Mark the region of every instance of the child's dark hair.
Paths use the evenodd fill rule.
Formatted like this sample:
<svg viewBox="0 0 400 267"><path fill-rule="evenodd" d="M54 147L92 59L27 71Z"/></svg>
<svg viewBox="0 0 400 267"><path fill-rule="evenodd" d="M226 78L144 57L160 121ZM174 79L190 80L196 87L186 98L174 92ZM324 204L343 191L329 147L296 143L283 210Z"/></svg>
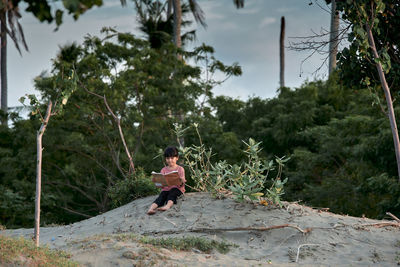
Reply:
<svg viewBox="0 0 400 267"><path fill-rule="evenodd" d="M179 153L177 148L175 147L167 147L164 152L164 156L165 158L172 157L179 157Z"/></svg>

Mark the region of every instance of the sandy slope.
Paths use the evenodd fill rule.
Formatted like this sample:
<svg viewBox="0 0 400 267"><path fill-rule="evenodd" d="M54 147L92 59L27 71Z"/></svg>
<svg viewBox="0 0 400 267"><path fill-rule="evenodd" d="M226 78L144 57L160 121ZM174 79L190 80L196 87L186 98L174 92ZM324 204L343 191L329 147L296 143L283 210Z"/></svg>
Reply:
<svg viewBox="0 0 400 267"><path fill-rule="evenodd" d="M375 220L345 216L314 210L308 207L295 204L287 204L285 208L278 209L245 203L237 203L231 199L214 200L208 193L189 193L170 210L150 216L146 215L147 209L155 197L149 197L134 201L126 205L90 219L65 226L41 228L40 244L47 244L51 247L71 251L74 259L87 266L144 266L152 264L159 266L301 266L394 266L400 263L400 228L391 226L379 228L368 224L385 222ZM139 244L133 241L124 241L114 237L119 233L133 233L157 237L166 236L179 236L196 235L218 240L224 240L239 245L225 255L215 252L211 254L199 253L199 251L181 252L164 249L156 249L152 246ZM223 230L241 227L269 227L289 224L300 228L287 227L260 231L256 230L228 231ZM33 233L32 229L3 230L1 234L30 237ZM300 232L308 228L312 229L307 233Z"/></svg>

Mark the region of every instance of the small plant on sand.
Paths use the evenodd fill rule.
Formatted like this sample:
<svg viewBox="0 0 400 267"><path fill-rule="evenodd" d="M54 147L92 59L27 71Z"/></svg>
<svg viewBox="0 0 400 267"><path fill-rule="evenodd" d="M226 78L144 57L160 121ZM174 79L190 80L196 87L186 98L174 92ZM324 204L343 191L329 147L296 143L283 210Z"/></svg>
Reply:
<svg viewBox="0 0 400 267"><path fill-rule="evenodd" d="M62 251L56 250L52 250L46 247L37 247L31 240L27 240L22 238L16 239L0 235L0 266L79 266L78 264L69 260L70 255Z"/></svg>
<svg viewBox="0 0 400 267"><path fill-rule="evenodd" d="M225 161L221 161L211 164L212 150L207 148L202 142L201 136L198 129L198 125L195 122L194 126L200 142L199 146L193 145L189 147L183 147L179 141L183 136L187 129L178 124L174 124L176 134L182 156L189 169L190 174L194 182L193 190L210 192L217 196L230 191L236 200L241 202L245 200L258 201L262 204L267 205L271 203L281 206L281 197L284 193L284 185L287 181L287 178L282 181L281 176L284 165L290 158L280 158L276 157L275 162L278 167L275 178L271 180L272 184L269 188L266 188L269 172L275 169L274 161L267 161L259 157L261 142L257 142L251 138L247 143L245 141L246 148L244 152L247 156L247 161L240 165L236 164L230 165Z"/></svg>
<svg viewBox="0 0 400 267"><path fill-rule="evenodd" d="M221 241L212 240L202 237L195 237L191 236L192 237L175 237L159 238L143 237L138 241L145 244L149 244L170 249L189 251L193 249L197 249L201 251L206 253L210 253L214 249L221 253L225 254L229 252L230 247L237 247L237 245Z"/></svg>

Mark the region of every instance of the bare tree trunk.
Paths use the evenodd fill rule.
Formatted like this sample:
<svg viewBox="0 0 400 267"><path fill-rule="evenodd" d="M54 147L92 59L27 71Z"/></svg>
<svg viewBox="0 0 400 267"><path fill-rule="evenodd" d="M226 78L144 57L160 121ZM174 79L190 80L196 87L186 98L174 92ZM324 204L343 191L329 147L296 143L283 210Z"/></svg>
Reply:
<svg viewBox="0 0 400 267"><path fill-rule="evenodd" d="M394 112L393 103L391 96L390 90L388 86L382 66L379 60L379 55L377 51L374 39L370 26L366 22L366 28L368 36L369 44L372 50L376 65L379 76L380 77L381 85L384 91L387 105L388 109L388 115L391 127L394 144L397 164L399 180L400 183L400 149L399 138L396 121Z"/></svg>
<svg viewBox="0 0 400 267"><path fill-rule="evenodd" d="M52 105L52 101L49 101L45 117L39 130L37 134L37 163L36 182L36 186L35 209L35 222L34 235L35 243L37 247L39 246L40 224L40 208L41 186L41 178L42 156L42 137L46 128L51 115Z"/></svg>
<svg viewBox="0 0 400 267"><path fill-rule="evenodd" d="M283 15L281 18L281 22L280 41L280 87L285 87L284 75L285 63L285 53L284 48L285 30L285 19Z"/></svg>
<svg viewBox="0 0 400 267"><path fill-rule="evenodd" d="M181 25L182 15L181 4L180 0L173 0L174 14L174 41L175 45L177 48L181 48Z"/></svg>
<svg viewBox="0 0 400 267"><path fill-rule="evenodd" d="M5 11L1 11L0 13L1 25L1 48L0 46L1 51L0 55L1 59L0 58L1 78L1 108L5 115L8 111L8 104L7 97L8 99L7 77L7 34L6 29L7 25L6 18L7 20ZM7 117L5 117L1 122L2 124L7 126Z"/></svg>
<svg viewBox="0 0 400 267"><path fill-rule="evenodd" d="M127 146L122 129L120 120L114 113L108 104L108 103L105 96L103 97L106 107L111 114L117 124L118 129L119 131L120 137L122 141L125 151L129 161L129 174L133 174L135 171L135 169L132 157L130 152Z"/></svg>
<svg viewBox="0 0 400 267"><path fill-rule="evenodd" d="M174 41L175 45L177 48L181 48L182 44L181 39L181 26L182 18L181 1L179 0L173 0L174 14ZM185 115L182 114L178 115L178 119L183 125L184 120L184 116ZM178 59L182 59L182 55L178 53L177 57ZM181 141L184 145L184 139L185 138L181 137Z"/></svg>
<svg viewBox="0 0 400 267"><path fill-rule="evenodd" d="M329 52L329 76L331 76L332 72L335 70L336 66L336 60L338 49L338 44L339 24L339 14L336 9L336 0L332 0L331 7L331 27L330 31Z"/></svg>
<svg viewBox="0 0 400 267"><path fill-rule="evenodd" d="M169 19L172 14L172 7L173 3L171 2L174 0L168 0L167 11L167 19Z"/></svg>

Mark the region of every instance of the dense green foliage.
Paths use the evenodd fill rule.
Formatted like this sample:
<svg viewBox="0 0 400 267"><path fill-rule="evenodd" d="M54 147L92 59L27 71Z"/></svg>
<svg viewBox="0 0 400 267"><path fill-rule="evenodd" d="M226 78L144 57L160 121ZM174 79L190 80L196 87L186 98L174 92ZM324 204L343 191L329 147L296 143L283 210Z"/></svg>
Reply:
<svg viewBox="0 0 400 267"><path fill-rule="evenodd" d="M54 61L52 73L42 75L35 80L36 87L44 100L53 98L69 88L63 77L74 71L78 76L78 89L69 99L62 114L52 119L44 137L42 215L42 223L68 223L95 215L132 200L156 192L148 180L149 173L162 167L162 160L157 156L167 145L178 145L173 126L177 121L184 128L197 123L199 127L187 129L184 137L185 147L200 146L196 130L201 132L202 144L212 149L211 163L225 161L227 165L246 166L246 155L241 151L247 147L242 141L251 138L260 142L259 158L290 157L280 178L288 178L285 188L285 200L300 200L312 206L329 207L331 211L359 216L383 217L387 210L395 214L400 212L400 186L397 180L396 162L389 122L386 115L376 103L382 101L383 95L374 91L379 88L378 79L372 79L369 88L364 88L365 77L377 78L367 57L357 57L360 45L354 36L350 35L350 47L342 52L337 73L327 81L306 82L299 89L281 88L273 99L251 98L245 101L222 96L213 97L212 88L219 82L205 78L219 70L227 76L241 74L238 65L226 66L214 58L212 48L203 45L190 52L181 51L184 61L177 59L177 49L169 42L159 42L155 49L150 42L107 29L103 37L87 37L84 44L64 47ZM13 127L0 126L0 223L8 227L32 226L36 156L36 132L41 124L33 114L26 120L13 115ZM398 40L391 33L398 20L398 5L389 1L385 13L380 13L377 37L382 55L387 54L392 60L388 80L390 84L398 85ZM113 112L120 118L127 145L133 156L136 172L130 174L128 162L115 121L110 115L102 98L97 96L104 96ZM191 187L195 185L194 177L187 177ZM258 194L258 189L250 186L248 192ZM352 7L338 5L341 10L348 11ZM395 112L398 119L400 111L395 101ZM347 19L352 20L351 14L347 13ZM206 70L210 75L200 75ZM272 188L267 183L263 188ZM186 64L194 61L196 65Z"/></svg>
<svg viewBox="0 0 400 267"><path fill-rule="evenodd" d="M72 45L62 48L54 62L52 73L39 76L35 81L36 87L42 95L42 99L56 99L57 95L69 91L71 85L63 78L73 71L78 75L78 90L70 96L63 112L51 120L43 139L44 145L43 161L42 220L44 224L53 223L67 223L100 213L138 197L142 197L156 192L149 184L147 177L139 167L134 174L128 172L128 162L115 121L110 115L102 98L96 96L105 96L108 105L120 119L128 148L132 152L135 165L144 168L148 174L151 170L159 170L163 165L162 160L153 160L160 150L171 144L175 144L176 140L171 129L173 122L191 123L201 117L205 120L211 116L210 109L197 101L201 95L204 100L212 97L208 84L215 81L201 79L201 68L186 64L176 58L176 49L171 43L167 43L157 50L152 49L147 41L140 40L129 34L118 33L110 29L105 29L105 37L101 39L97 37L88 37L82 46ZM35 133L39 128L38 114L34 111L28 120L15 118L13 127L9 129L1 127L1 140L0 174L2 190L0 208L0 219L7 227L32 225L35 174L36 168L36 142ZM219 70L228 75L240 74L240 66L226 66L214 58L210 58L213 50L203 45L191 53L185 54L183 58L192 57L200 63L207 54L209 72L215 72ZM212 139L222 132L215 120L213 129L207 130L207 138ZM190 142L190 134L186 141Z"/></svg>
<svg viewBox="0 0 400 267"><path fill-rule="evenodd" d="M396 164L389 123L384 113L376 106L371 105L373 98L368 89L351 90L341 86L334 79L327 82L317 82L307 83L294 91L283 87L276 98L269 100L264 100L257 98L251 99L244 103L224 97L220 97L217 115L225 127L224 131L233 131L242 138L250 135L263 142L264 151L268 156L286 154L292 157L285 175L290 178L286 188L286 200L302 200L311 205L321 207L329 207L336 212L377 217L384 215L386 211L399 212L399 186L396 180ZM233 114L224 110L240 104L240 108Z"/></svg>
<svg viewBox="0 0 400 267"><path fill-rule="evenodd" d="M336 212L374 217L383 216L386 211L399 212L400 188L396 180L396 168L389 123L378 107L371 105L373 97L367 89L351 90L341 86L335 79L325 82L310 82L294 90L282 88L276 98L270 99L252 98L245 102L227 97L215 97L210 101L215 112L202 117L189 113L184 121L188 125L199 120L203 143L212 148L215 155L210 159L216 162L225 154L227 161L238 163L246 158L241 149L245 148L238 140L252 137L262 141L261 156L269 158L275 155L289 155L291 159L282 176L290 178L285 186L286 200L301 200L310 205L321 207L329 207ZM51 122L45 137L43 207L45 223L65 223L84 218L78 214L93 215L136 198L154 193L146 178L149 173L162 167L161 158L153 159L166 145L177 144L172 127L173 118L166 116L158 120L154 114L146 122L141 139L142 146L134 153L136 166L143 166L145 171L138 169L134 177L124 177L127 161L124 156L116 128L101 103L83 90L68 102L65 114ZM9 226L28 226L32 224L35 168L35 132L39 123L33 118L26 120L16 120L12 129L1 128L1 145L0 172L3 192L0 197L1 223ZM135 147L139 125L135 126L127 119L138 111L132 107L125 109L126 115L122 116L124 130L130 147ZM185 141L187 145L198 144L196 133L188 129ZM108 99L116 111L119 98L114 99L111 95ZM169 114L166 106L159 114Z"/></svg>

